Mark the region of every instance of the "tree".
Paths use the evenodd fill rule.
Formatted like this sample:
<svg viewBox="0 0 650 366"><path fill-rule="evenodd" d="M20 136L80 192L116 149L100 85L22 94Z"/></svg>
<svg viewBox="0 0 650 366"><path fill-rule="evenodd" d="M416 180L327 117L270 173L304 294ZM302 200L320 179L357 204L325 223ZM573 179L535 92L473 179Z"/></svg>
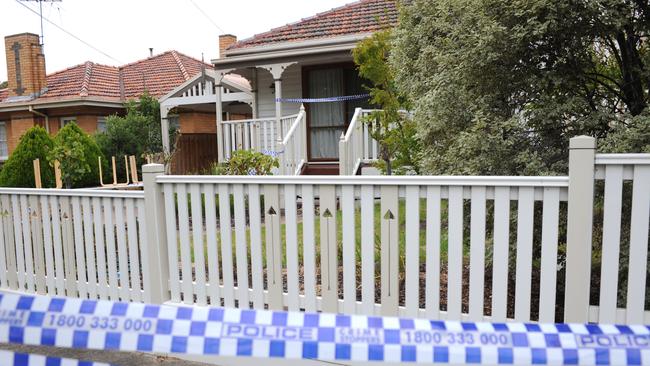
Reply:
<svg viewBox="0 0 650 366"><path fill-rule="evenodd" d="M648 91L650 76L647 38L650 27L650 10L647 2L604 0L513 0L456 0L438 1L414 0L402 7L390 60L395 71L398 88L414 101L415 120L424 149L422 164L426 172L434 174L566 174L569 137L585 134L604 139L603 145L617 151L617 141L633 142L634 147L648 151L648 109Z"/></svg>
<svg viewBox="0 0 650 366"><path fill-rule="evenodd" d="M369 130L372 137L379 142L380 150L380 157L384 163L380 166L388 175L392 175L394 168L397 174L412 172L419 174L419 167L417 163L419 156L420 146L416 137L415 123L402 111L409 108L408 100L397 90L394 78L394 73L387 61L390 51L391 32L387 30L376 32L370 37L359 42L353 52L353 58L358 67L359 75L370 82L371 86L366 86L371 96L371 103L380 107L380 110L373 112L365 122L369 124Z"/></svg>
<svg viewBox="0 0 650 366"><path fill-rule="evenodd" d="M42 186L46 188L50 187L54 187L54 175L53 170L48 168L47 163L47 153L52 150L54 144L51 138L44 128L37 126L26 131L21 137L18 145L4 165L0 175L0 186L7 187L12 187L35 188L35 182L33 164L33 160L40 159L41 165L41 178Z"/></svg>
<svg viewBox="0 0 650 366"><path fill-rule="evenodd" d="M77 188L95 186L99 185L99 173L98 158L104 156L93 139L85 133L74 123L68 123L57 134L54 140L54 146L47 156L51 166L54 166L54 161L59 160L63 183L65 188Z"/></svg>
<svg viewBox="0 0 650 366"><path fill-rule="evenodd" d="M119 163L125 155L135 155L138 168L144 163L146 155L156 154L162 152L162 137L160 119L160 106L156 99L145 93L137 101L131 100L125 105L127 112L125 116L108 116L106 123L106 131L96 134L95 138L103 154L108 158L114 155ZM118 169L118 179L122 182L125 178L123 169Z"/></svg>
<svg viewBox="0 0 650 366"><path fill-rule="evenodd" d="M4 81L0 82L0 89L4 89L8 87L8 81Z"/></svg>

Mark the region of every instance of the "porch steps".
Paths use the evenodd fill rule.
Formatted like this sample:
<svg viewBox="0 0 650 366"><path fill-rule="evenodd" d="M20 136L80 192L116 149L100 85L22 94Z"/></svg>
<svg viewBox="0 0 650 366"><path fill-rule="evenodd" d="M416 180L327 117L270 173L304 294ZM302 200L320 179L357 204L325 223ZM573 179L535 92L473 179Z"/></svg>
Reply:
<svg viewBox="0 0 650 366"><path fill-rule="evenodd" d="M339 162L331 162L323 163L309 162L304 168L301 175L339 175Z"/></svg>

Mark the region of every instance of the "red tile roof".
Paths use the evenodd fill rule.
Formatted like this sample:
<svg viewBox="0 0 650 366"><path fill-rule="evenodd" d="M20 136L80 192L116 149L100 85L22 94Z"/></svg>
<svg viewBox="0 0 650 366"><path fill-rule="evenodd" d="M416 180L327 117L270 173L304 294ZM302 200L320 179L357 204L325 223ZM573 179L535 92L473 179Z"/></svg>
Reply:
<svg viewBox="0 0 650 366"><path fill-rule="evenodd" d="M281 42L300 41L372 32L391 27L397 24L398 12L396 0L362 0L357 2L345 5L287 25L256 35L251 38L242 40L232 45L228 49L237 49L272 44Z"/></svg>
<svg viewBox="0 0 650 366"><path fill-rule="evenodd" d="M213 67L176 51L169 51L161 54L118 67L97 64L90 61L47 75L47 91L34 101L39 102L59 100L71 100L83 98L103 99L107 101L121 102L125 100L139 97L146 90L153 96L157 98L163 96L201 71L202 67L211 68ZM8 96L8 90L4 89L0 91L0 104L9 103L4 101Z"/></svg>

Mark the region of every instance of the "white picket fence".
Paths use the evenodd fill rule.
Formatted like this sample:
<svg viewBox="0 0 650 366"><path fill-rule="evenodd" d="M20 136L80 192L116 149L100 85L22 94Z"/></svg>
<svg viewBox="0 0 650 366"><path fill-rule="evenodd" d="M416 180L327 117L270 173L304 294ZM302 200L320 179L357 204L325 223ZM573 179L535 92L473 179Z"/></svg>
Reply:
<svg viewBox="0 0 650 366"><path fill-rule="evenodd" d="M72 296L167 303L411 316L441 319L649 323L650 309L646 308L648 260L648 227L650 208L650 154L595 155L593 138L572 139L569 177L356 177L270 176L265 177L165 176L161 165L144 165L144 192L1 189L0 198L2 217L0 280L1 289ZM602 243L592 245L593 219L604 178ZM592 284L591 254L603 257L599 284ZM599 285L599 306L590 305L590 287ZM627 265L627 283L618 277L622 265ZM559 285L566 284L565 298L555 296ZM559 245L566 245L566 259L558 256ZM621 241L623 230L630 232L629 243ZM621 256L623 245L629 246L629 255Z"/></svg>
<svg viewBox="0 0 650 366"><path fill-rule="evenodd" d="M142 259L140 252L142 243L146 242L144 193L135 191L25 189L2 188L0 192L0 242L4 250L0 250L0 286L4 289L51 295L143 302L142 274L146 272L147 261Z"/></svg>

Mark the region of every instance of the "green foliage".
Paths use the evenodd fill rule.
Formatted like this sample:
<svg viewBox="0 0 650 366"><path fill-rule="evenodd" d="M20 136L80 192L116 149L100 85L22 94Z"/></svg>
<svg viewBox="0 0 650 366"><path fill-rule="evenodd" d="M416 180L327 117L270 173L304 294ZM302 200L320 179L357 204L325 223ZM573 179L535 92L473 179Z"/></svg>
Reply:
<svg viewBox="0 0 650 366"><path fill-rule="evenodd" d="M353 58L358 67L360 76L369 81L372 85L367 87L371 96L371 103L378 106L380 110L373 112L364 122L369 124L369 130L372 137L379 142L381 162L379 166L386 174L406 174L412 172L419 173L418 162L421 148L416 136L416 125L410 117L400 111L409 108L408 102L397 89L394 78L394 73L387 61L390 51L391 31L381 31L375 33L370 37L359 42L353 52Z"/></svg>
<svg viewBox="0 0 650 366"><path fill-rule="evenodd" d="M65 188L75 188L99 186L99 176L98 157L103 157L102 153L93 139L85 133L74 123L68 123L57 134L54 140L54 146L48 155L48 160L53 168L55 159L59 161L62 174L62 179Z"/></svg>
<svg viewBox="0 0 650 366"><path fill-rule="evenodd" d="M47 166L47 153L52 150L54 144L52 139L43 127L37 126L30 129L21 137L18 145L4 165L0 175L0 186L7 187L14 187L35 188L33 164L33 160L40 159L41 167L41 180L43 188L54 187L54 171Z"/></svg>
<svg viewBox="0 0 650 366"><path fill-rule="evenodd" d="M123 164L123 156L135 155L138 168L145 163L145 156L162 152L162 139L160 117L160 106L156 99L147 94L143 94L138 101L131 100L126 105L127 112L125 116L110 115L106 121L106 131L96 134L95 138L103 154L109 159L115 155L118 165ZM126 181L124 168L118 168L118 181Z"/></svg>
<svg viewBox="0 0 650 366"><path fill-rule="evenodd" d="M8 81L2 81L4 82L0 82L0 89L6 89L8 86Z"/></svg>
<svg viewBox="0 0 650 366"><path fill-rule="evenodd" d="M425 172L433 174L565 174L567 169L568 143L570 137L583 134L605 139L608 151L621 150L616 144L625 143L631 152L648 151L647 117L638 118L647 112L650 53L644 40L650 27L650 9L646 2L611 0L580 0L567 2L558 0L450 0L440 1L414 0L402 6L399 25L394 32L393 50L390 55L398 86L413 102L414 119L418 125L418 135L424 147L422 164Z"/></svg>
<svg viewBox="0 0 650 366"><path fill-rule="evenodd" d="M215 175L270 175L273 168L279 168L279 163L277 158L257 152L249 150L238 150L233 152L231 158L223 164L213 164L210 169L209 173Z"/></svg>

